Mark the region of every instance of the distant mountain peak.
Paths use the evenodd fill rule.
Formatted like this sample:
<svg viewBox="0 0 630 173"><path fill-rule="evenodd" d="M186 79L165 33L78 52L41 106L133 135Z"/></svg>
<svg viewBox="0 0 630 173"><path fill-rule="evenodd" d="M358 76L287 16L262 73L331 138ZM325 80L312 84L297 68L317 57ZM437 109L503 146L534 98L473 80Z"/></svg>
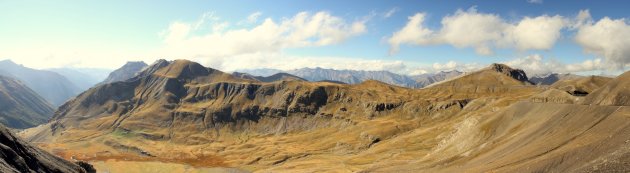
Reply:
<svg viewBox="0 0 630 173"><path fill-rule="evenodd" d="M103 84L121 81L127 80L134 77L135 76L141 71L147 67L148 65L142 61L129 61L120 68L113 71L109 74L109 76L100 84Z"/></svg>
<svg viewBox="0 0 630 173"><path fill-rule="evenodd" d="M18 65L10 59L6 59L4 60L0 60L0 64L11 64Z"/></svg>
<svg viewBox="0 0 630 173"><path fill-rule="evenodd" d="M130 66L148 66L145 62L141 61L129 61L124 65L123 66L123 67Z"/></svg>
<svg viewBox="0 0 630 173"><path fill-rule="evenodd" d="M209 74L210 73L209 69L198 63L187 60L176 60L172 62L167 66L157 71L156 74L162 75L171 78L193 78L197 76L205 76Z"/></svg>
<svg viewBox="0 0 630 173"><path fill-rule="evenodd" d="M0 61L0 73L19 80L27 86L45 99L54 106L60 105L76 94L80 92L80 89L73 83L61 74L52 71L35 69L30 68L17 64L10 60Z"/></svg>

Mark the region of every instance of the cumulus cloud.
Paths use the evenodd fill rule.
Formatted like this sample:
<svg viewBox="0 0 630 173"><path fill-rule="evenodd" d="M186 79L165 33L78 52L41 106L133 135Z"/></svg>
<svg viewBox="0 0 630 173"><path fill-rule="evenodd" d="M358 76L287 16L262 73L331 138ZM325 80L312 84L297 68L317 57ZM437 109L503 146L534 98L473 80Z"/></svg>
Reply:
<svg viewBox="0 0 630 173"><path fill-rule="evenodd" d="M390 45L390 54L396 53L399 50L400 44L408 44L425 45L431 43L431 38L429 38L433 33L433 31L427 28L423 24L427 14L424 13L418 13L413 16L409 17L409 22L401 30L397 31L387 40Z"/></svg>
<svg viewBox="0 0 630 173"><path fill-rule="evenodd" d="M493 54L495 48L515 48L521 50L550 50L561 35L561 30L567 26L566 20L561 16L551 16L545 15L534 17L525 17L517 22L509 22L505 20L498 15L486 13L481 13L477 12L476 7L465 10L457 10L454 14L443 17L441 21L442 27L438 30L434 31L424 25L426 13L419 13L409 18L408 23L400 30L395 32L388 40L390 46L390 53L395 53L401 44L425 45L448 44L458 48L465 48L470 47L475 49L476 53L483 55L489 55Z"/></svg>
<svg viewBox="0 0 630 173"><path fill-rule="evenodd" d="M582 22L578 22L578 30L575 37L575 41L582 46L585 52L594 54L599 58L603 59L603 63L608 69L615 70L621 70L630 63L630 26L626 19L612 19L605 17L596 22L593 21L587 11L583 11L577 16L582 16Z"/></svg>
<svg viewBox="0 0 630 173"><path fill-rule="evenodd" d="M555 16L550 16L545 15L532 18L526 17L519 22L515 25L508 25L505 31L506 36L502 39L508 40L508 45L512 45L520 50L528 50L532 49L541 50L547 50L552 48L556 41L561 35L561 29L565 27L567 23L563 17L557 15Z"/></svg>
<svg viewBox="0 0 630 173"><path fill-rule="evenodd" d="M284 19L278 22L270 18L265 19L262 23L251 28L245 28L226 30L222 32L213 32L198 34L194 34L193 23L177 22L172 23L168 29L162 33L165 45L157 54L161 56L176 57L205 57L210 58L215 57L264 52L277 52L284 48L290 48L333 45L342 42L351 37L367 32L365 24L367 20L360 20L352 22L348 22L341 18L333 15L327 12L318 12L313 14L306 12L301 12L290 18ZM217 27L217 22L213 22L213 27ZM259 14L253 14L255 17Z"/></svg>

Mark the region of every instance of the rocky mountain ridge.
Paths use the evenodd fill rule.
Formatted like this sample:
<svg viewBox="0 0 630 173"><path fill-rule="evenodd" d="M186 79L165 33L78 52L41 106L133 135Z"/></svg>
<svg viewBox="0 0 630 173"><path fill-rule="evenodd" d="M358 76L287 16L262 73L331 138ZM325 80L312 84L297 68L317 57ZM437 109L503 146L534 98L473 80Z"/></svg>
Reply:
<svg viewBox="0 0 630 173"><path fill-rule="evenodd" d="M464 73L455 70L453 71L443 71L433 74L412 75L412 76L398 74L387 71L372 71L350 70L340 70L320 68L302 68L298 69L285 71L270 69L241 70L241 72L234 72L241 74L250 74L253 76L270 76L282 73L290 74L306 80L315 82L318 81L334 81L349 84L357 84L369 80L376 80L393 85L412 88L421 88L429 85L433 83L459 76Z"/></svg>

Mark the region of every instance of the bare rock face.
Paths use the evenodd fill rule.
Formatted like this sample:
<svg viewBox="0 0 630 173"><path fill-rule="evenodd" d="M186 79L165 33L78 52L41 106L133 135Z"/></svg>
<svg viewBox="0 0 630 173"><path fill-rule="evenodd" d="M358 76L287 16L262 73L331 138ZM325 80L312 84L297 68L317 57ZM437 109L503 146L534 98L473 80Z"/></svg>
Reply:
<svg viewBox="0 0 630 173"><path fill-rule="evenodd" d="M524 71L520 69L512 69L512 68L508 66L503 64L494 63L487 68L489 68L498 72L502 73L519 81L525 82L529 83L528 77Z"/></svg>
<svg viewBox="0 0 630 173"><path fill-rule="evenodd" d="M77 164L62 159L30 145L16 137L7 129L4 126L0 125L0 172L7 173L15 172L16 173L37 172L42 173L78 173L95 172L91 165L81 162Z"/></svg>
<svg viewBox="0 0 630 173"><path fill-rule="evenodd" d="M53 112L53 110L49 104L42 98L20 81L0 75L0 122L6 126L12 128L29 128L44 123L49 119Z"/></svg>

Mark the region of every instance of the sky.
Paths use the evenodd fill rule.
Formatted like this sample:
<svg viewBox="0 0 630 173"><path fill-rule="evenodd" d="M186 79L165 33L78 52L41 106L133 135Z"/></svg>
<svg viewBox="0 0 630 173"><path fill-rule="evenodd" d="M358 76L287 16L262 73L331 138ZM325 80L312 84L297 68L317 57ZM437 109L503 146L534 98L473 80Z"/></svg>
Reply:
<svg viewBox="0 0 630 173"><path fill-rule="evenodd" d="M26 0L16 1L0 0L0 60L9 59L25 66L40 69L66 67L115 69L130 61L143 61L150 63L158 59L189 59L209 67L226 71L265 68L285 70L307 67L360 70L386 70L402 74L414 75L449 70L471 71L496 62L523 69L530 74L542 74L551 72L589 74L619 74L630 67L630 38L629 3L621 0L575 1L530 0L486 1L414 1L394 0L382 1L360 0L338 1L331 0L313 1L288 0L266 1L233 0L229 1L201 1L191 0L175 1L143 0L125 1L121 0L99 1L92 0L74 1L36 1Z"/></svg>

